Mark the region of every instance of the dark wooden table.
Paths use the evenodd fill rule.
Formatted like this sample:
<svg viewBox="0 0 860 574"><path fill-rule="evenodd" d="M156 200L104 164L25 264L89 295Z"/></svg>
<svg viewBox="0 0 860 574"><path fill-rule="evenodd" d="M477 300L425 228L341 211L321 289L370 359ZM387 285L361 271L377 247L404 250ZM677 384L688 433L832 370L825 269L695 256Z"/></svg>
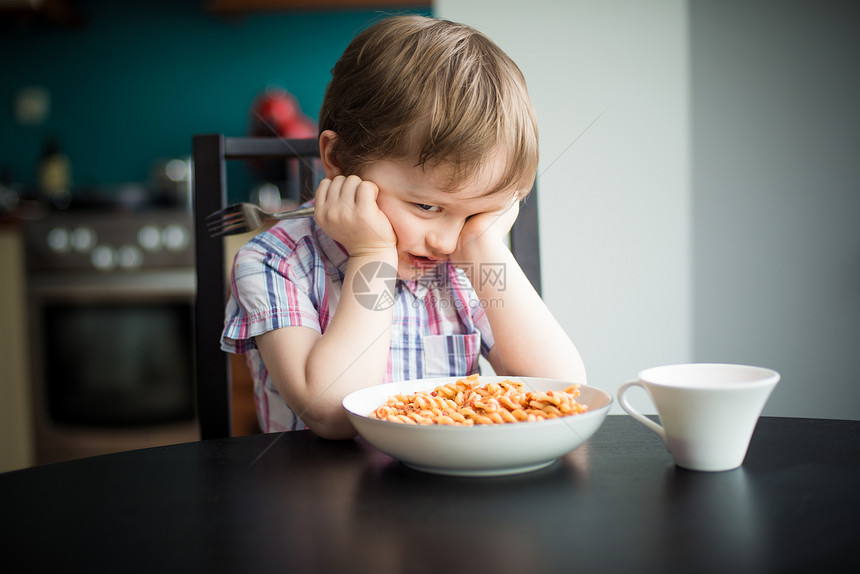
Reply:
<svg viewBox="0 0 860 574"><path fill-rule="evenodd" d="M6 572L429 572L732 572L825 572L854 563L860 535L860 421L761 418L743 467L725 473L698 473L678 469L656 436L627 416L610 416L591 440L547 469L516 477L458 478L425 474L407 468L360 441L324 441L307 432L239 437L128 452L0 474L0 559Z"/></svg>

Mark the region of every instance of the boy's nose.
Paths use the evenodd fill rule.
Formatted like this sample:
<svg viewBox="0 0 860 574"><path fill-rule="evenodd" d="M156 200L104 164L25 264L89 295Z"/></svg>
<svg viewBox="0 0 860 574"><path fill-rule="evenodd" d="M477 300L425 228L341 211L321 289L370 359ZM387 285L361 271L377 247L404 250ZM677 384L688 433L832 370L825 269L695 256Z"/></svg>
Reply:
<svg viewBox="0 0 860 574"><path fill-rule="evenodd" d="M463 225L444 225L440 224L427 233L426 240L429 246L434 250L443 255L448 255L456 249L458 242L460 231Z"/></svg>

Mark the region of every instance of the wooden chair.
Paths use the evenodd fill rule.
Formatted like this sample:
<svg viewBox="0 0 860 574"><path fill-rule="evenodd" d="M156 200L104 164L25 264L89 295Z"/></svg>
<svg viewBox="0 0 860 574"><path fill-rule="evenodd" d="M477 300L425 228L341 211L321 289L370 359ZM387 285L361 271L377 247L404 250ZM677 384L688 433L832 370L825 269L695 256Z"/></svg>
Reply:
<svg viewBox="0 0 860 574"><path fill-rule="evenodd" d="M197 293L195 307L195 328L196 400L201 439L225 438L232 435L230 364L228 354L219 350L227 293L227 283L224 272L224 241L209 237L205 217L227 205L227 162L274 159L299 159L298 175L300 194L309 198L313 195L318 175L312 159L318 158L319 149L317 139L285 139L269 137L227 137L221 134L194 135L193 142L193 181ZM537 204L537 190L533 189L527 201L521 206L520 215L511 232L511 248L522 268L540 294L541 290Z"/></svg>

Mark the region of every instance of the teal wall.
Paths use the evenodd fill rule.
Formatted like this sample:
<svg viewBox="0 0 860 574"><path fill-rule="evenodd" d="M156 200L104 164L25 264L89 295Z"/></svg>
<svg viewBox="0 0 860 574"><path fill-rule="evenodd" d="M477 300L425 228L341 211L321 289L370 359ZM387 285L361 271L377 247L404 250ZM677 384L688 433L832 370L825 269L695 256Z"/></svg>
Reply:
<svg viewBox="0 0 860 574"><path fill-rule="evenodd" d="M296 96L304 113L316 120L331 68L356 31L388 13L372 11L265 12L232 20L204 12L201 0L130 2L84 0L77 2L87 24L79 29L43 25L29 28L2 23L0 37L0 168L17 181L31 186L44 139L55 134L71 160L74 185L79 193L83 186L110 187L118 182L144 182L154 159L190 155L192 134L221 132L233 136L246 134L251 103L269 84L281 85ZM37 126L18 125L12 114L15 93L26 86L40 86L50 91L51 111L45 124Z"/></svg>

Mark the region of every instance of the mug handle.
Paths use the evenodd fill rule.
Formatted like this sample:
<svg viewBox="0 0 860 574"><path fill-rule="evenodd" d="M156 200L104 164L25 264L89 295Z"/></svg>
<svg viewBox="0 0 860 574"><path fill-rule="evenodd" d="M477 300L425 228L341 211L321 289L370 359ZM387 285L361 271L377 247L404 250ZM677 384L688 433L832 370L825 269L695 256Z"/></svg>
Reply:
<svg viewBox="0 0 860 574"><path fill-rule="evenodd" d="M665 442L666 439L665 432L662 426L654 422L637 411L633 407L627 400L624 394L631 386L638 386L644 389L648 392L646 388L639 380L630 381L622 385L617 391L617 396L620 406L631 416L636 420L654 432Z"/></svg>

